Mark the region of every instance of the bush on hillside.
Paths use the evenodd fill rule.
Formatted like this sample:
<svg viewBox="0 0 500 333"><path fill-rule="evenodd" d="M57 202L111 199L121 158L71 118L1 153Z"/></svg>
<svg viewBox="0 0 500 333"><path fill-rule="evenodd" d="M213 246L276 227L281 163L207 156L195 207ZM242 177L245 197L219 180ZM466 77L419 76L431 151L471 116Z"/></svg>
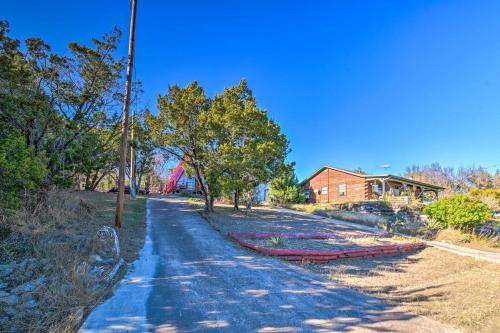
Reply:
<svg viewBox="0 0 500 333"><path fill-rule="evenodd" d="M494 211L500 211L500 188L495 188L497 189L473 189L468 193L472 196L480 200L485 203L488 207Z"/></svg>
<svg viewBox="0 0 500 333"><path fill-rule="evenodd" d="M46 159L44 154L36 155L32 147L27 147L24 137L17 133L13 133L0 141L0 208L8 208L12 209L19 208L22 197L30 192L40 188L42 182L47 175Z"/></svg>
<svg viewBox="0 0 500 333"><path fill-rule="evenodd" d="M443 227L449 227L466 231L471 232L478 226L485 223L491 216L491 211L488 206L479 200L465 195L457 195L451 197L445 198L427 205L424 209L424 213L434 220Z"/></svg>

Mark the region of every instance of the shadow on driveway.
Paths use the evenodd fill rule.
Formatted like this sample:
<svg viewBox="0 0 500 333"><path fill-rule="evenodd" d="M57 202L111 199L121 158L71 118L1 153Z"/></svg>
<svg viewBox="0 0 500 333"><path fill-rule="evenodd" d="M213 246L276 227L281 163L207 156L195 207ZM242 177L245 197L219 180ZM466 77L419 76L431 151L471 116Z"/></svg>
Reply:
<svg viewBox="0 0 500 333"><path fill-rule="evenodd" d="M213 229L181 199L169 198L153 198L148 201L148 237L144 251L127 278L117 288L114 296L97 308L88 318L81 332L115 332L119 331L136 332L367 332L444 332L453 330L427 318L402 312L374 297L338 285L304 269L270 258L258 256L229 242ZM143 263L149 259L149 265Z"/></svg>

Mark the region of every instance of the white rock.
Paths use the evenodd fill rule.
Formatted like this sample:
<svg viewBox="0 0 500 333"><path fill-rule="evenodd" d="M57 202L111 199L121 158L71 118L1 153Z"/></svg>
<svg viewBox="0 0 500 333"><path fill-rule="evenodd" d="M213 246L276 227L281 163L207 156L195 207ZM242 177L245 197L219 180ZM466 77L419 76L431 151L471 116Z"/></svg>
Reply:
<svg viewBox="0 0 500 333"><path fill-rule="evenodd" d="M116 231L112 228L108 226L105 226L97 231L96 236L97 241L96 248L96 252L102 257L107 258L112 257L118 259L120 256L120 251L119 240Z"/></svg>

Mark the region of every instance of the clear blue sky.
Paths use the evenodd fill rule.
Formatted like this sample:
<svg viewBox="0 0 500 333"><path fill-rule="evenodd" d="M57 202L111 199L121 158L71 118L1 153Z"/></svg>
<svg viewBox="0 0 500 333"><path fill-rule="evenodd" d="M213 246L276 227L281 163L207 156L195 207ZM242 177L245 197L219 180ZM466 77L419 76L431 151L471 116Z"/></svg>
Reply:
<svg viewBox="0 0 500 333"><path fill-rule="evenodd" d="M146 103L155 110L157 94L165 93L169 84L184 84L197 79L210 95L238 82L240 78L246 78L258 101L281 126L291 142L292 152L288 159L296 161L300 180L324 164L347 168L361 167L369 172L384 172L378 165L389 164L391 173L402 173L407 165L437 162L455 167L479 164L488 167L500 164L500 1L291 1L149 1L139 0L136 45L137 75L144 83ZM20 39L32 36L41 37L57 51L63 51L69 41L86 42L117 25L125 32L120 52L125 55L129 20L129 1L55 1L3 1L0 17L11 22L11 35Z"/></svg>

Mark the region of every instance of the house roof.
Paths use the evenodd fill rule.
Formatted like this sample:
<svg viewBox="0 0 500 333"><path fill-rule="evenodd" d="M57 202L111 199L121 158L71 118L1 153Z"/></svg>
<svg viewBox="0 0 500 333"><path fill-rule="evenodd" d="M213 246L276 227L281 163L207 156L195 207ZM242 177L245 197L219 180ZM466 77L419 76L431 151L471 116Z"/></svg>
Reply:
<svg viewBox="0 0 500 333"><path fill-rule="evenodd" d="M414 180L409 178L394 175L390 174L364 174L340 168L328 166L323 166L315 172L310 176L301 182L302 185L307 181L326 169L329 169L349 174L355 176L363 178L367 180L378 179L382 179L399 181L416 185L426 187L437 190L444 190L443 187L432 184Z"/></svg>

